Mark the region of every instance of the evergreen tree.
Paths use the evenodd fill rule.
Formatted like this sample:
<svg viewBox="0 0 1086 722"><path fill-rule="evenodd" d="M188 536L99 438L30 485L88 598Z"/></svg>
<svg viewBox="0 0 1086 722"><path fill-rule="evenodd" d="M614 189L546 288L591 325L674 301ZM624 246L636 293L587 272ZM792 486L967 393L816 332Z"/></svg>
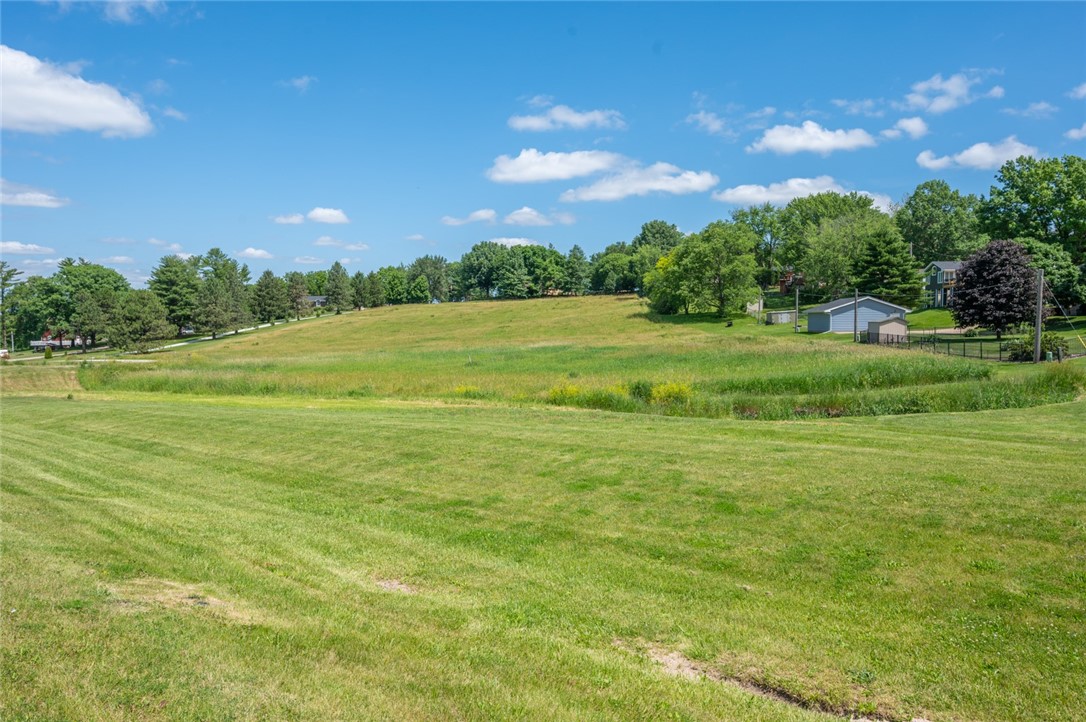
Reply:
<svg viewBox="0 0 1086 722"><path fill-rule="evenodd" d="M148 351L154 342L170 336L171 326L166 317L166 310L156 294L149 290L135 290L127 293L120 301L108 327L108 335L111 346L121 350Z"/></svg>
<svg viewBox="0 0 1086 722"><path fill-rule="evenodd" d="M361 271L357 271L351 278L352 299L352 303L355 308L359 310L365 307L364 296L365 274Z"/></svg>
<svg viewBox="0 0 1086 722"><path fill-rule="evenodd" d="M343 310L349 310L353 305L353 293L350 278L346 270L341 263L337 261L328 272L326 288L327 306L333 308L338 316Z"/></svg>
<svg viewBox="0 0 1086 722"><path fill-rule="evenodd" d="M286 274L284 279L287 285L287 292L289 308L296 318L296 320L300 320L302 313L307 312L309 308L309 303L307 299L308 294L308 285L306 281L305 275L297 271L291 271Z"/></svg>
<svg viewBox="0 0 1086 722"><path fill-rule="evenodd" d="M19 284L18 276L22 275L23 272L10 266L6 261L0 260L0 347L7 347L8 341L8 316L9 312L6 302L7 292Z"/></svg>
<svg viewBox="0 0 1086 722"><path fill-rule="evenodd" d="M376 308L386 305L386 299L383 285L380 276L375 272L371 272L366 275L363 287L363 306L369 308Z"/></svg>
<svg viewBox="0 0 1086 722"><path fill-rule="evenodd" d="M197 310L194 321L199 329L210 333L215 338L230 326L232 318L231 299L226 283L214 275L210 275L202 283L199 290Z"/></svg>
<svg viewBox="0 0 1086 722"><path fill-rule="evenodd" d="M184 327L191 325L195 319L200 283L200 278L195 257L186 261L173 254L163 257L153 270L148 285L166 308L167 320L176 327L179 336Z"/></svg>
<svg viewBox="0 0 1086 722"><path fill-rule="evenodd" d="M518 299L527 298L530 294L531 280L524 263L522 255L518 253L509 253L498 272L497 279L497 287L499 298Z"/></svg>
<svg viewBox="0 0 1086 722"><path fill-rule="evenodd" d="M286 282L278 277L270 270L265 270L253 288L252 297L253 312L258 322L263 323L274 323L274 319L286 317L290 311L290 301Z"/></svg>
<svg viewBox="0 0 1086 722"><path fill-rule="evenodd" d="M922 281L913 257L909 253L908 246L892 228L881 228L875 230L866 240L863 252L857 261L854 271L859 289L863 292L902 306L914 308L918 305L922 292Z"/></svg>
<svg viewBox="0 0 1086 722"><path fill-rule="evenodd" d="M581 295L587 291L588 287L591 267L583 251L579 245L574 245L570 250L563 264L563 272L561 284L561 290L565 293L573 295Z"/></svg>

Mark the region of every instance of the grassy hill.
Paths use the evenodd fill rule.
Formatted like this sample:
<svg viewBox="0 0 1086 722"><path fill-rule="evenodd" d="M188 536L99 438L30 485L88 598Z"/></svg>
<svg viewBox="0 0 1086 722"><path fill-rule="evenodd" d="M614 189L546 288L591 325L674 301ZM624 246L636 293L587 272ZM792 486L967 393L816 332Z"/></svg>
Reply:
<svg viewBox="0 0 1086 722"><path fill-rule="evenodd" d="M1014 407L1068 400L1078 391L1073 380L1006 378L990 364L853 344L849 337L796 335L790 326L760 326L745 318L731 328L711 317L661 317L649 314L643 301L633 297L547 298L533 301L385 307L228 338L218 343L162 355L155 364L95 365L80 371L80 381L90 390L169 392L187 394L280 395L334 398L485 399L522 403L545 403L687 416L773 418L884 414Z"/></svg>
<svg viewBox="0 0 1086 722"><path fill-rule="evenodd" d="M153 356L151 364L44 364L0 366L0 540L0 717L6 720L525 719L832 720L859 714L898 720L1076 720L1086 705L1086 574L1086 495L1081 484L1086 401L993 411L771 421L708 417L697 398L751 398L791 406L825 394L945 393L957 387L1046 389L1055 382L1033 367L999 367L856 346L835 338L794 337L787 328L724 325L707 319L653 320L634 299L549 299L535 302L379 309L262 331ZM573 385L629 398L637 381L690 386L689 403L648 401L626 413L568 407L551 389Z"/></svg>

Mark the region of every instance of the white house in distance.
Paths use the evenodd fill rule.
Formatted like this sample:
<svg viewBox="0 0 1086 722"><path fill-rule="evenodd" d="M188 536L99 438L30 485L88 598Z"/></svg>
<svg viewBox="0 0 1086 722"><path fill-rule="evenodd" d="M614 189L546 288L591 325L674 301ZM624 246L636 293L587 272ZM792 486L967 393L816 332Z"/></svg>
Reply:
<svg viewBox="0 0 1086 722"><path fill-rule="evenodd" d="M871 321L880 322L893 317L904 319L905 315L910 309L870 296L862 296L857 299L851 297L838 299L807 309L808 322L807 327L809 333L839 332L851 332L855 330L867 330Z"/></svg>

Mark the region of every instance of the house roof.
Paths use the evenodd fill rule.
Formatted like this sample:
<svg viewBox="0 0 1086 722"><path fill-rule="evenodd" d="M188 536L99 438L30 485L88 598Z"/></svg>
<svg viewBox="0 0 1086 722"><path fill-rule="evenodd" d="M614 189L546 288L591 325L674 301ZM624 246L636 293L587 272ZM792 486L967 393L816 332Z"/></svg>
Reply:
<svg viewBox="0 0 1086 722"><path fill-rule="evenodd" d="M851 307L856 300L852 297L838 299L806 309L806 313L828 313L842 307ZM899 310L907 313L910 309L906 308L872 296L860 296L858 301L870 300Z"/></svg>
<svg viewBox="0 0 1086 722"><path fill-rule="evenodd" d="M928 267L934 266L940 270L958 270L962 264L962 261L934 261L928 264Z"/></svg>

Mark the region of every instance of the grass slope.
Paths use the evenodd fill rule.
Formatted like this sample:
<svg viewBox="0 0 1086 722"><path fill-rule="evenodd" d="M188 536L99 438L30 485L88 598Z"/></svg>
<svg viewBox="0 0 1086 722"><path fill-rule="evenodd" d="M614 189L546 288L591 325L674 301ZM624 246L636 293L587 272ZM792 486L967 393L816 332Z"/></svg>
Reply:
<svg viewBox="0 0 1086 722"><path fill-rule="evenodd" d="M630 297L549 298L532 301L388 307L275 329L157 356L156 364L92 365L79 373L87 388L192 394L281 395L320 397L476 398L694 416L780 418L952 411L1025 406L1072 399L1082 386L1080 378L1031 385L1000 377L992 364L850 343L840 337L796 335L789 326L756 326L747 318L730 327L707 317L659 317L647 313L643 301ZM671 392L637 394L636 389L656 386Z"/></svg>

